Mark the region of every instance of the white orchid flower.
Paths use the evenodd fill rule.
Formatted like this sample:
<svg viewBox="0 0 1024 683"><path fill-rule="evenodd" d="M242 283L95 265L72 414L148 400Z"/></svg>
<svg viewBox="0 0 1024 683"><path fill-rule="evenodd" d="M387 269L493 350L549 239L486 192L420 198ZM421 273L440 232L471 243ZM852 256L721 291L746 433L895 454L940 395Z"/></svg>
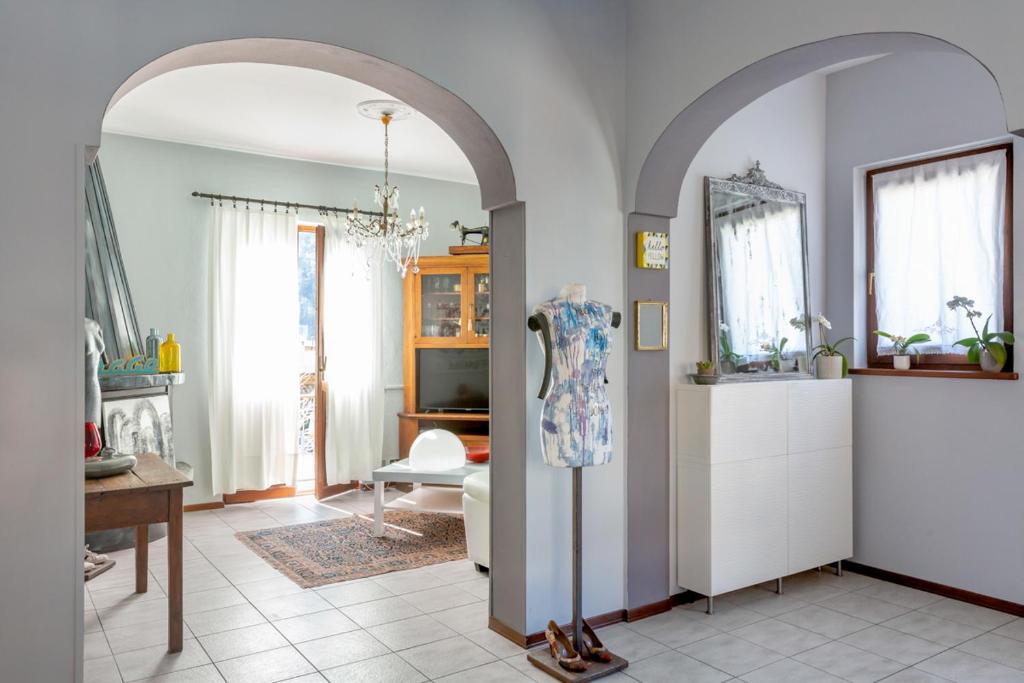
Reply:
<svg viewBox="0 0 1024 683"><path fill-rule="evenodd" d="M816 317L817 323L826 329L831 330L832 328L831 324L828 319L824 317L823 313L819 313Z"/></svg>

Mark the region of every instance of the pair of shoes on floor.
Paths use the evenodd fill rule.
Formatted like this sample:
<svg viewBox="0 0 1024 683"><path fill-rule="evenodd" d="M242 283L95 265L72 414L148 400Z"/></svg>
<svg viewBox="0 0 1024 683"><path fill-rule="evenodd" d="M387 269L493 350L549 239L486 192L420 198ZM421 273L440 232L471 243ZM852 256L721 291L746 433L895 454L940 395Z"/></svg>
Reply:
<svg viewBox="0 0 1024 683"><path fill-rule="evenodd" d="M572 642L552 619L544 633L549 645L551 656L557 660L560 666L568 671L577 673L586 671L590 662L601 662L606 663L612 661L612 655L603 644L588 623L584 620L582 626L582 640L580 651L577 651Z"/></svg>

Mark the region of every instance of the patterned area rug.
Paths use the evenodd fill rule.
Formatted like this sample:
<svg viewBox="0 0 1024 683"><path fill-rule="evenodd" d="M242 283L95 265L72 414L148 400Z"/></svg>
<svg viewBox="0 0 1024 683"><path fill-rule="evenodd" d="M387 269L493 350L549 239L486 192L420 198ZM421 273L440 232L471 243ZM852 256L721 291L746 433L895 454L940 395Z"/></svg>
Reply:
<svg viewBox="0 0 1024 683"><path fill-rule="evenodd" d="M385 537L377 538L372 535L372 519L359 516L235 533L236 537L276 569L304 588L308 588L467 558L463 520L461 516L403 511L385 511Z"/></svg>

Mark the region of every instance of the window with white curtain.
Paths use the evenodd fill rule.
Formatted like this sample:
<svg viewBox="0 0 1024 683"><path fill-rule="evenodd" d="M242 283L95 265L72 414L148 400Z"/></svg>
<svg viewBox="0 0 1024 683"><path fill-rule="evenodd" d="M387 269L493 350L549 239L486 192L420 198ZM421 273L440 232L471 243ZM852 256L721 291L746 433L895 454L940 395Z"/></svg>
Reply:
<svg viewBox="0 0 1024 683"><path fill-rule="evenodd" d="M868 365L876 367L891 366L892 341L875 335L874 329L906 337L924 331L932 341L917 346L921 364L933 367L967 365L966 350L953 342L975 334L971 324L960 311L950 310L945 303L957 295L975 300L975 308L991 316L990 330L1010 330L1012 326L1012 255L1009 248L1012 199L1012 144L1002 144L874 169L866 174L867 214L868 330Z"/></svg>

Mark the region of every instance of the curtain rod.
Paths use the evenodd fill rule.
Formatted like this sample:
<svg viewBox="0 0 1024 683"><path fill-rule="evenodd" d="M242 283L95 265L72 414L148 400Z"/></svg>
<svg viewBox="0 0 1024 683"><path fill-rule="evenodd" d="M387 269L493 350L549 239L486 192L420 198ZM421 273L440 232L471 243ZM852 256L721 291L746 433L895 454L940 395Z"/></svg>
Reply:
<svg viewBox="0 0 1024 683"><path fill-rule="evenodd" d="M292 202L286 202L248 197L207 193L193 191L190 196L211 199L211 206L214 201L220 202L228 201L234 204L242 203L247 204L256 204L263 206L285 207L286 211L290 208L305 208L315 210L322 214L332 213L346 215L351 212L351 208L343 208L321 205L315 205ZM381 212L368 211L360 209L358 213L362 215L375 216L383 216Z"/></svg>

